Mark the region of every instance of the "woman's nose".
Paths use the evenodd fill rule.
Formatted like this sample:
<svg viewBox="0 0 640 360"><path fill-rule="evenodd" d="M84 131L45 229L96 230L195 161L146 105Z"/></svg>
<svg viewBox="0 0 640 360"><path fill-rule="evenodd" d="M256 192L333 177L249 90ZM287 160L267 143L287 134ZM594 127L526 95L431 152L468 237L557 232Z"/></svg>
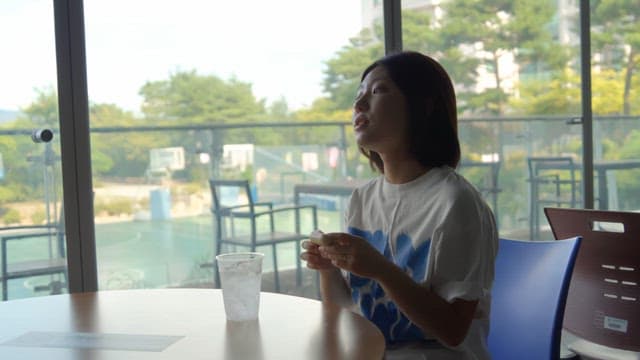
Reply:
<svg viewBox="0 0 640 360"><path fill-rule="evenodd" d="M356 99L353 106L355 112L361 112L366 110L368 106L368 104L364 96L363 96Z"/></svg>

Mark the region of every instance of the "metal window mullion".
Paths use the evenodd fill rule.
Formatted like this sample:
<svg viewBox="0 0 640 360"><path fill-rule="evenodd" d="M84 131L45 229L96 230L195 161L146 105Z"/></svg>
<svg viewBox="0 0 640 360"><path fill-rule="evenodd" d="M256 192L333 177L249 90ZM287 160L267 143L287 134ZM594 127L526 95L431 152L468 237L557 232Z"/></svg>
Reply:
<svg viewBox="0 0 640 360"><path fill-rule="evenodd" d="M385 50L385 54L397 52L402 50L402 36L401 13L401 0L383 0L383 22L384 30Z"/></svg>
<svg viewBox="0 0 640 360"><path fill-rule="evenodd" d="M591 78L591 50L590 33L591 29L590 22L590 7L589 0L580 0L580 26L581 60L582 123L583 157L583 190L584 208L590 209L594 209L594 190L593 145L593 128ZM607 194L599 194L599 196L607 196ZM598 181L604 181L602 178Z"/></svg>
<svg viewBox="0 0 640 360"><path fill-rule="evenodd" d="M91 291L97 291L97 273L93 208L93 196L91 172L89 120L83 9L83 0L54 0L54 12L60 129L64 209L68 268L68 288L71 293Z"/></svg>

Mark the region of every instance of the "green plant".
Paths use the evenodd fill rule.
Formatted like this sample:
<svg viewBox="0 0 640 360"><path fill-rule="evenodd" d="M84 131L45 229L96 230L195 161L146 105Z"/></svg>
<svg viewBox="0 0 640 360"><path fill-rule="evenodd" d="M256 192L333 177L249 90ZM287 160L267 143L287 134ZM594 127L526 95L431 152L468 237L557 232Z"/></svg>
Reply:
<svg viewBox="0 0 640 360"><path fill-rule="evenodd" d="M2 220L6 225L20 223L21 219L20 214L17 209L8 209L4 215L2 216Z"/></svg>
<svg viewBox="0 0 640 360"><path fill-rule="evenodd" d="M31 214L31 219L32 223L37 225L42 224L43 224L46 218L46 215L44 210L40 209Z"/></svg>
<svg viewBox="0 0 640 360"><path fill-rule="evenodd" d="M133 210L133 201L129 199L118 199L116 198L109 201L101 202L97 202L94 206L94 210L96 214L102 213L106 213L110 215L131 214Z"/></svg>

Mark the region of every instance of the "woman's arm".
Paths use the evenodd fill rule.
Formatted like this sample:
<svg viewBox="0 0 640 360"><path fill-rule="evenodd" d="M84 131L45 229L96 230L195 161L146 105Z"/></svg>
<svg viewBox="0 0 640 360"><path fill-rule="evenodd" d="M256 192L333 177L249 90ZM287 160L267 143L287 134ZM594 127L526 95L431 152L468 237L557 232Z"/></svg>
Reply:
<svg viewBox="0 0 640 360"><path fill-rule="evenodd" d="M330 261L333 265L363 277L368 277L378 282L389 297L409 319L426 333L436 337L448 346L455 346L462 342L465 338L474 315L478 301L455 300L451 303L447 302L433 291L422 285L417 283L393 263L388 260L363 239L359 237L343 233L328 234L334 241L330 246L321 246L319 250L321 255Z"/></svg>
<svg viewBox="0 0 640 360"><path fill-rule="evenodd" d="M349 289L339 269L334 266L331 261L322 257L319 252L319 245L309 241L304 241L301 246L307 251L301 254L301 258L306 261L309 268L319 271L320 277L320 286L321 296L323 301L335 303L342 307L353 308L354 304L351 298Z"/></svg>
<svg viewBox="0 0 640 360"><path fill-rule="evenodd" d="M450 303L431 290L422 285L418 284L399 268L387 260L385 266L381 268L374 278L383 288L385 292L390 298L409 319L426 333L436 337L448 346L458 346L465 338L473 318L478 301L469 301L457 299Z"/></svg>
<svg viewBox="0 0 640 360"><path fill-rule="evenodd" d="M334 269L322 270L320 272L320 287L322 299L323 301L335 303L342 307L353 309L354 305L353 301L350 295L350 291L339 269L333 268Z"/></svg>

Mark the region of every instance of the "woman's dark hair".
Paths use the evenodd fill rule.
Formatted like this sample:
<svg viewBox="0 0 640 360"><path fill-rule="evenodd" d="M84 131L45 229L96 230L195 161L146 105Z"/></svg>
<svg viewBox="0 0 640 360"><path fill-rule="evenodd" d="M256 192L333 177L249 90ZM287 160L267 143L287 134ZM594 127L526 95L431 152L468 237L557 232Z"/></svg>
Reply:
<svg viewBox="0 0 640 360"><path fill-rule="evenodd" d="M442 66L432 58L417 52L407 51L388 55L376 61L364 70L361 81L376 67L381 66L385 69L392 80L406 98L408 113L408 133L410 144L409 150L424 167L435 167L446 165L456 169L460 159L460 147L457 132L457 116L455 92L450 78ZM369 159L371 167L384 173L384 166L380 155L374 151L370 151L360 148L361 152Z"/></svg>

